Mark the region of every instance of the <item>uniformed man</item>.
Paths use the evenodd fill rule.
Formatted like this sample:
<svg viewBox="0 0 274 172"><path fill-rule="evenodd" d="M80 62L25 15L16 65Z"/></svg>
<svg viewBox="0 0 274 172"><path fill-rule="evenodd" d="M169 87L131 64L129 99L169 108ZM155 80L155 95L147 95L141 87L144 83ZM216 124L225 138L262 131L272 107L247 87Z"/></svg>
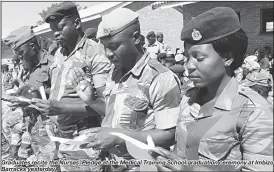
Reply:
<svg viewBox="0 0 274 172"><path fill-rule="evenodd" d="M49 73L49 67L53 60L53 57L48 54L45 50L41 49L38 43L37 38L34 34L31 26L24 26L18 29L17 29L9 34L4 40L7 46L11 47L20 60L24 69L24 70L28 71L28 76L25 81L21 80L24 85L29 85L35 89L39 89L40 86L43 86L48 93L51 86L48 71ZM27 125L26 128L29 128L22 136L21 144L18 153L19 156L26 159L30 156L31 152L31 144L38 146L37 145L37 139L32 139L30 134L32 129L28 127L29 120L37 120L35 119L27 119L30 117L26 117L25 120ZM55 144L52 142L47 145L48 152L44 154L53 154L50 159L54 159L56 155L54 152L55 148ZM43 128L42 119L45 121L51 121L45 116L41 119L39 116L39 123L37 123L39 130ZM25 107L26 105L18 102L14 102L10 107Z"/></svg>
<svg viewBox="0 0 274 172"><path fill-rule="evenodd" d="M98 28L97 37L104 46L108 57L113 65L107 80L104 95L106 99L106 108L105 117L102 123L102 128L97 128L89 131L96 134L90 137L90 144L82 146L92 147L103 150L110 150L113 155L118 159L132 159L131 155L127 151L125 143L122 139L110 134L112 132L122 133L146 143L149 134L157 145L167 148L173 144L174 140L174 133L178 112L178 108L180 100L180 94L179 81L175 74L162 65L156 60L152 59L150 53L144 53L141 47L140 36L140 24L138 18L138 14L126 8L119 8L104 16ZM136 168L127 166L126 169L134 169ZM92 99L89 103L92 104Z"/></svg>
<svg viewBox="0 0 274 172"><path fill-rule="evenodd" d="M187 62L186 67L189 73L190 80L192 80L195 87L188 90L182 99L180 107L180 113L177 124L175 152L170 152L164 149L160 148L159 149L163 156L158 157L152 153L152 156L159 160L169 159L174 160L200 160L204 165L195 163L187 166L174 164L162 165L158 165L158 171L232 171L236 170L243 171L273 171L273 164L264 164L252 163L252 161L264 160L269 162L273 160L273 110L269 108L267 101L261 96L250 88L240 86L234 76L233 71L239 67L243 62L243 57L246 51L248 44L248 39L240 24L238 16L233 9L226 7L217 7L203 13L195 17L182 29L181 36L187 56ZM231 165L220 163L226 160L240 162L247 161L239 165Z"/></svg>
<svg viewBox="0 0 274 172"><path fill-rule="evenodd" d="M162 32L157 32L156 36L157 40L157 42L159 45L160 49L160 53L166 53L170 48L166 42L165 43L163 37L164 39L164 37Z"/></svg>
<svg viewBox="0 0 274 172"><path fill-rule="evenodd" d="M94 127L99 127L101 123L100 109L104 109L104 106L94 104L90 107L82 100L77 96L76 89L76 85L73 84L73 68L79 69L83 72L85 71L89 76L89 83L92 79L98 98L102 97L106 82L106 78L110 68L110 61L106 58L104 49L102 45L98 44L92 40L87 38L81 27L81 20L76 5L72 2L62 2L52 9L49 12L45 19L52 30L55 38L58 42L60 46L55 55L55 60L50 68L51 80L52 85L49 100L45 100L37 99L33 100L34 103L41 112L47 115L53 116L57 116L57 125L59 137L70 139L74 138L75 134L84 134L90 129ZM81 149L78 145L64 144L59 144L59 158L68 160L77 159L99 160L99 151L92 149ZM101 165L96 164L88 166L81 166L61 165L61 171L98 171L101 169ZM95 95L89 95L94 98Z"/></svg>
<svg viewBox="0 0 274 172"><path fill-rule="evenodd" d="M146 36L147 40L148 40L148 44L145 47L148 53L149 52L151 54L151 58L156 59L158 54L160 53L160 49L159 45L156 41L156 35L154 31L150 31Z"/></svg>

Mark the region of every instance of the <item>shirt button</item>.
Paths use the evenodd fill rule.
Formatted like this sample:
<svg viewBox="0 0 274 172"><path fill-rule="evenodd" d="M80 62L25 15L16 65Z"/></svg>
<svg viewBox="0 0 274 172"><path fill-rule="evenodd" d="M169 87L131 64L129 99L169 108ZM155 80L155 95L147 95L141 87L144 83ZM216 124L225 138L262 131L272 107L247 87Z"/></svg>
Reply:
<svg viewBox="0 0 274 172"><path fill-rule="evenodd" d="M190 148L189 147L189 145L186 145L186 149Z"/></svg>

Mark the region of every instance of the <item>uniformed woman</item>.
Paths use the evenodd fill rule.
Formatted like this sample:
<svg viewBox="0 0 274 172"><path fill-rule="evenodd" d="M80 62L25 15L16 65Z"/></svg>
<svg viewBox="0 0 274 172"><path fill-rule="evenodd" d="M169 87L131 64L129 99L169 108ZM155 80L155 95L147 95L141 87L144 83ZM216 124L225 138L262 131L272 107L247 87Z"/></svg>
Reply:
<svg viewBox="0 0 274 172"><path fill-rule="evenodd" d="M273 171L273 115L266 100L256 92L249 88L240 86L234 76L234 72L238 67L242 65L244 55L248 45L248 39L240 24L238 16L231 8L223 7L218 7L205 12L192 19L182 30L181 35L181 39L184 43L185 51L188 57L186 67L189 73L189 79L192 80L195 87L188 90L182 98L176 131L176 142L175 150L171 152L161 148L158 150L164 155L160 156L154 152L150 152L153 157L159 160L166 159L177 160L188 160L183 162L189 165L176 165L176 163L171 163L164 166L158 165L158 171L213 171L250 170ZM199 161L189 161L191 160L201 160Z"/></svg>

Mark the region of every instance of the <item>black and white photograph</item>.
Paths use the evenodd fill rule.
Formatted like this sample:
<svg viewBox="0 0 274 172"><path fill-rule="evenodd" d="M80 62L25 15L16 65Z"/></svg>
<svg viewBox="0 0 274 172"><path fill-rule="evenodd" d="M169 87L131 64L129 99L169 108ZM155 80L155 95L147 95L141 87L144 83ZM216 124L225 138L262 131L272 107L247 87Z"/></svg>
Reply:
<svg viewBox="0 0 274 172"><path fill-rule="evenodd" d="M36 172L117 172L215 171L274 171L273 150L273 10L274 1L1 1L1 147L1 172L17 171Z"/></svg>

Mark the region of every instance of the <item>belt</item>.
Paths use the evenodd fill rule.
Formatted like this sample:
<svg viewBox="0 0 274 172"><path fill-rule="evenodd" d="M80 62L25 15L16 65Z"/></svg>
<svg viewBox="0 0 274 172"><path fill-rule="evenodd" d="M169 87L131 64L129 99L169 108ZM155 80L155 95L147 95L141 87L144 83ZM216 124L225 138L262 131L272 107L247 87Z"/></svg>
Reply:
<svg viewBox="0 0 274 172"><path fill-rule="evenodd" d="M86 129L95 127L94 124L86 121L81 120L81 121L76 124L72 125L64 126L59 126L59 125L57 126L58 130L59 136L65 138L71 138L71 140L74 136L72 135L75 133L79 133L81 131Z"/></svg>

